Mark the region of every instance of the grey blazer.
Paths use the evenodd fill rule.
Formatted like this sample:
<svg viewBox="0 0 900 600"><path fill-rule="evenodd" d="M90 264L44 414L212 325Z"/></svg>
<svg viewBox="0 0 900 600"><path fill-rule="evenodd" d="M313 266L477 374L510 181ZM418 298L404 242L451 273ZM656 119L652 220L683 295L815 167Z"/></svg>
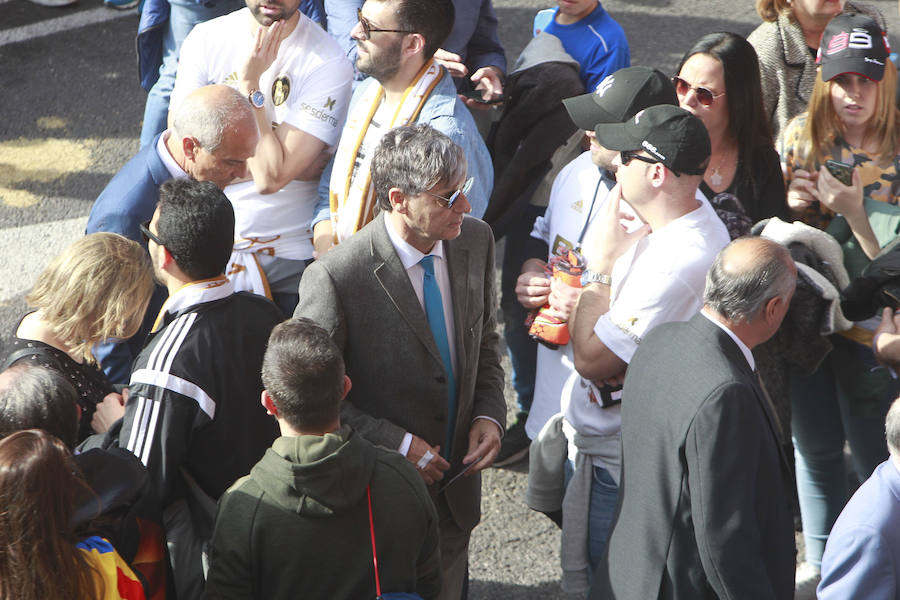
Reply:
<svg viewBox="0 0 900 600"><path fill-rule="evenodd" d="M792 514L791 473L771 410L745 357L730 336L699 313L688 322L662 324L646 335L628 368L622 403L623 470L619 503L606 554L597 569L589 599L647 600L653 598L704 600L716 598L792 599L794 591L795 549Z"/></svg>
<svg viewBox="0 0 900 600"><path fill-rule="evenodd" d="M446 447L447 400L448 386L440 355L423 310L388 235L382 214L345 242L306 268L299 287L300 302L293 316L310 318L326 329L344 353L347 372L353 384L342 410L342 418L370 441L397 450L407 430L435 446ZM473 417L487 416L505 425L504 374L501 366L496 317L496 296L493 235L488 225L466 215L458 238L443 242L448 264L454 315L457 362L457 414L449 476L458 471L468 447L468 433ZM448 505L459 527L470 531L480 520L480 476L462 477L445 491ZM429 490L434 494L440 482Z"/></svg>

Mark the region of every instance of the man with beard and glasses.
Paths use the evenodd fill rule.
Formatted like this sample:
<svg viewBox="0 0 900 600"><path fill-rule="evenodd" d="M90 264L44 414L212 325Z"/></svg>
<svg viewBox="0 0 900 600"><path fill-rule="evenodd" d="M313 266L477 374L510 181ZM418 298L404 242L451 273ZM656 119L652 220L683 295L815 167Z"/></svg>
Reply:
<svg viewBox="0 0 900 600"><path fill-rule="evenodd" d="M226 272L238 288L271 297L285 314L291 314L296 303L296 292L302 271L313 255L311 222L320 173L339 137L350 93L352 66L335 42L322 28L297 10L301 0L246 0L246 8L196 26L183 42L175 85L172 93L170 118L190 91L211 83L224 83L237 89L252 104L260 134L254 155L248 162L250 176L223 189L234 207L236 219L234 252Z"/></svg>
<svg viewBox="0 0 900 600"><path fill-rule="evenodd" d="M367 0L358 13L359 22L351 33L358 46L357 70L371 76L354 90L348 116L335 157L323 174L319 188L319 199L313 220L314 244L319 255L351 236L374 217L375 195L370 176L370 164L373 152L384 134L393 127L422 122L445 134L463 148L474 183L467 196L472 206L472 215L480 218L484 214L493 184L493 169L489 154L470 113L457 97L456 87L449 73L435 61L434 54L450 33L455 15L452 0Z"/></svg>

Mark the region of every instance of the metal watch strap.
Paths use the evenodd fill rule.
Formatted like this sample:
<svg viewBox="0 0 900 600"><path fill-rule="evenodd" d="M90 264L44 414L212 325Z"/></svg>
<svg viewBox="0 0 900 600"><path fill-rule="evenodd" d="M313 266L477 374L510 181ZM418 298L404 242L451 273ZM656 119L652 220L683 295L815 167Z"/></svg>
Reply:
<svg viewBox="0 0 900 600"><path fill-rule="evenodd" d="M582 287L584 287L592 283L597 283L609 286L612 282L611 276L607 274L595 272L590 270L585 270L582 275L581 279Z"/></svg>

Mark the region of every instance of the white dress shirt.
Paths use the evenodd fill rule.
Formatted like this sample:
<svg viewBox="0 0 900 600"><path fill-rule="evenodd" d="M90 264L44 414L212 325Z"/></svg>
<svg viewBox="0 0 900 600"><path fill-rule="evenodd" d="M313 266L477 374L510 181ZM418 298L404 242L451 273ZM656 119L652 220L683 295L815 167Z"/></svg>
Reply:
<svg viewBox="0 0 900 600"><path fill-rule="evenodd" d="M166 143L172 133L172 129L166 129L159 138L156 149L158 156L168 171L172 178L186 178L188 175L174 159L171 155L167 147Z"/></svg>
<svg viewBox="0 0 900 600"><path fill-rule="evenodd" d="M455 343L455 326L448 268L443 252L443 241L438 240L428 254L435 257L433 262L436 280L441 293L443 306L444 316L454 377L458 370ZM419 262L426 255L404 240L391 224L390 215L386 214L383 220L390 240L404 267L421 306L424 312L424 280L425 270ZM407 431L398 450L402 455L406 456L412 440L412 434ZM502 435L505 428L492 418L484 416L476 416L473 420L481 418L489 420L498 426Z"/></svg>

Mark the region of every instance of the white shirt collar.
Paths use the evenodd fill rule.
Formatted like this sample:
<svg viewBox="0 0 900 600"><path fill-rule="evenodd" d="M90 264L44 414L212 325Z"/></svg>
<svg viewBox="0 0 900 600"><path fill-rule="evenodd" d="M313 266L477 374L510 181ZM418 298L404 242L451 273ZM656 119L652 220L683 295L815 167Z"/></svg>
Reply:
<svg viewBox="0 0 900 600"><path fill-rule="evenodd" d="M384 217L384 221L389 238L406 270L419 263L426 254L423 253L404 240L401 236L394 228L391 222L390 213L385 213ZM438 240L428 254L443 259L443 251L442 240Z"/></svg>
<svg viewBox="0 0 900 600"><path fill-rule="evenodd" d="M188 175L177 163L171 155L166 145L167 140L172 133L172 129L166 129L158 139L156 150L158 155L172 178L186 178Z"/></svg>
<svg viewBox="0 0 900 600"><path fill-rule="evenodd" d="M738 336L726 326L707 312L705 308L700 311L702 315L729 335L730 338L736 343L746 359L752 371L756 371L755 361L751 350Z"/></svg>
<svg viewBox="0 0 900 600"><path fill-rule="evenodd" d="M151 331L156 332L161 326L166 314L175 314L184 309L195 305L222 299L235 293L234 284L223 275L214 278L192 282L181 287L165 301Z"/></svg>

